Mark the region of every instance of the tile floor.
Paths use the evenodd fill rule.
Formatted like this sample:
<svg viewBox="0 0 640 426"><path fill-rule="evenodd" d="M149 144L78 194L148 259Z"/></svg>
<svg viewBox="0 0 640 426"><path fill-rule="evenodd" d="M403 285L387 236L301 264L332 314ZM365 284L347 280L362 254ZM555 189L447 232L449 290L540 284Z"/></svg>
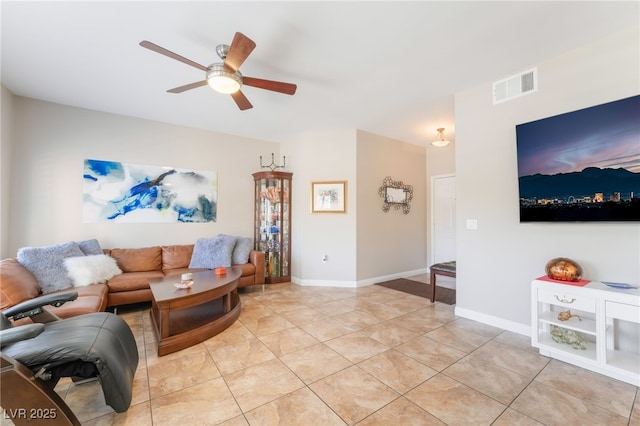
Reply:
<svg viewBox="0 0 640 426"><path fill-rule="evenodd" d="M283 283L241 295L242 311L239 320L223 333L186 350L158 358L147 308L121 314L132 328L139 346L140 364L135 377L133 403L127 413L117 414L105 403L97 381L77 386L62 380L56 388L84 425L367 425L640 425L640 393L638 388L537 354L526 337L455 316L453 307L378 286L355 289L302 287Z"/></svg>

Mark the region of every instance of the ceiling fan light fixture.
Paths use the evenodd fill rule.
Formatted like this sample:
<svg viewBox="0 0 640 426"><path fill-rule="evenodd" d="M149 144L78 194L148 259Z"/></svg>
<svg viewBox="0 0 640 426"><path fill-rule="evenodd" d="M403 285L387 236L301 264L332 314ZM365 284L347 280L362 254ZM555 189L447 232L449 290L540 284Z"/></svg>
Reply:
<svg viewBox="0 0 640 426"><path fill-rule="evenodd" d="M439 138L431 143L434 147L443 147L447 146L450 142L451 141L445 140L443 133L445 129L443 128L438 128L437 130Z"/></svg>
<svg viewBox="0 0 640 426"><path fill-rule="evenodd" d="M224 64L220 63L210 65L206 75L207 84L214 90L221 93L228 94L237 92L242 87L242 77L239 72L231 73L224 68Z"/></svg>

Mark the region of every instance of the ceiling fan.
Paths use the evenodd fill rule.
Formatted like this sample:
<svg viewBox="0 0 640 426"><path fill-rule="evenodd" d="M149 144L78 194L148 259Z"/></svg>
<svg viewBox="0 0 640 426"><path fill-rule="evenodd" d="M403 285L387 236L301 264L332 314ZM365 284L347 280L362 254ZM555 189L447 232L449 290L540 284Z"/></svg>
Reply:
<svg viewBox="0 0 640 426"><path fill-rule="evenodd" d="M296 92L297 86L293 84L244 76L240 73L239 68L256 46L255 42L240 32L236 32L231 45L220 44L215 49L222 62L212 64L206 67L148 41L144 40L138 44L141 46L206 72L205 80L192 83L167 90L171 93L179 93L206 85L219 92L231 95L240 110L251 109L252 105L240 89L244 85L286 94L292 95Z"/></svg>

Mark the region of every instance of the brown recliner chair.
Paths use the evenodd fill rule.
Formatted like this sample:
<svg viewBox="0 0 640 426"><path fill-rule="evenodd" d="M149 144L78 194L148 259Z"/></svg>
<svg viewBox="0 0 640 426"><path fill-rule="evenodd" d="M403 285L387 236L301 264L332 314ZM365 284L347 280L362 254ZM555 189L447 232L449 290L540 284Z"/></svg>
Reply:
<svg viewBox="0 0 640 426"><path fill-rule="evenodd" d="M9 417L15 424L80 425L79 420L53 388L61 377L71 377L75 380L95 377L100 381L106 402L117 412L125 412L131 404L133 380L139 359L135 339L127 323L115 314L105 312L93 313L61 320L43 308L48 305L59 306L78 297L76 292L67 292L47 295L23 302L4 311L0 316L0 335L1 379L0 401L5 417ZM36 323L14 327L9 319L15 320L29 316Z"/></svg>

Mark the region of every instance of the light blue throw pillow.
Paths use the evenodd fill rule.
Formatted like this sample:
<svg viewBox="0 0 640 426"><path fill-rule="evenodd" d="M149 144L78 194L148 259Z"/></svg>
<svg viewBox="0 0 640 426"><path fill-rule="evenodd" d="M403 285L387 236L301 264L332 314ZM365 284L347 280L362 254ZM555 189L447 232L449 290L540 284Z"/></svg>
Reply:
<svg viewBox="0 0 640 426"><path fill-rule="evenodd" d="M190 263L189 268L200 268L213 269L217 267L227 267L231 266L232 253L235 245L235 238L223 235L219 235L214 238L201 238L196 241Z"/></svg>
<svg viewBox="0 0 640 426"><path fill-rule="evenodd" d="M232 264L238 265L247 263L249 259L249 254L253 247L253 241L251 238L241 237L236 237L236 242L232 254Z"/></svg>
<svg viewBox="0 0 640 426"><path fill-rule="evenodd" d="M68 288L73 287L73 281L68 275L64 262L65 258L85 255L76 242L68 242L62 244L39 247L25 247L18 250L17 257L17 261L21 264L33 274L37 280L44 294L50 293Z"/></svg>
<svg viewBox="0 0 640 426"><path fill-rule="evenodd" d="M78 243L79 247L85 255L100 255L105 254L99 243L97 239L88 239L90 240L79 241Z"/></svg>
<svg viewBox="0 0 640 426"><path fill-rule="evenodd" d="M232 253L232 258L231 263L234 265L239 265L247 263L249 259L249 254L253 247L253 241L251 238L230 236L223 234L219 235L235 239L235 244Z"/></svg>

